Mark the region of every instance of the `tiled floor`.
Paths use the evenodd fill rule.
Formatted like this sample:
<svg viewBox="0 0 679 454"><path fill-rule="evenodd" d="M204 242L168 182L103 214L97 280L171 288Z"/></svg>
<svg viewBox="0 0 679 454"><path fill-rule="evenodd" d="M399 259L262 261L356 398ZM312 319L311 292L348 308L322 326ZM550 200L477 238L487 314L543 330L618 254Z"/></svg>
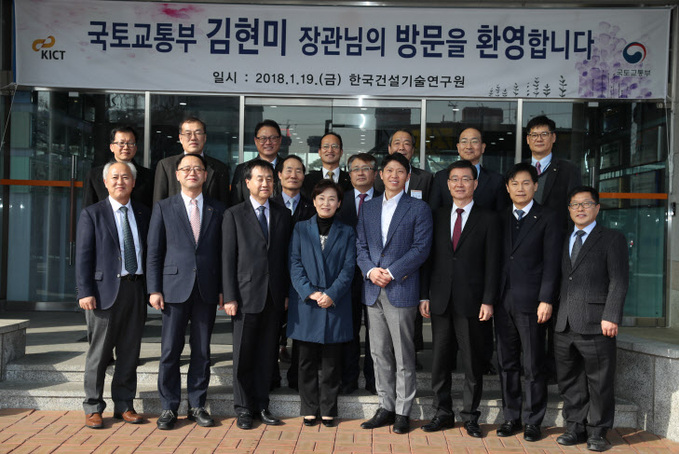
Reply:
<svg viewBox="0 0 679 454"><path fill-rule="evenodd" d="M283 454L330 453L414 453L419 454L470 453L537 453L546 454L588 452L584 445L565 448L556 443L556 437L564 430L560 428L547 428L542 442L526 443L521 436L500 439L494 433L496 426L482 425L485 437L479 440L469 437L459 426L444 432L426 434L418 428L423 423L417 420L412 423L413 431L408 435L394 435L388 427L369 431L360 429L360 420L341 421L336 428L326 428L322 426L304 427L301 418L287 419L282 426L255 425L254 430L244 431L235 427L235 418L216 418L217 424L214 428L202 428L182 418L173 431L158 431L155 422L157 415L150 417L147 424L129 425L113 419L111 413L104 413L104 429L94 430L83 426L84 416L81 412L39 411L24 409L0 409L0 453L148 453L160 454L165 453ZM617 429L608 433L613 446L611 453L679 453L679 444L636 429Z"/></svg>

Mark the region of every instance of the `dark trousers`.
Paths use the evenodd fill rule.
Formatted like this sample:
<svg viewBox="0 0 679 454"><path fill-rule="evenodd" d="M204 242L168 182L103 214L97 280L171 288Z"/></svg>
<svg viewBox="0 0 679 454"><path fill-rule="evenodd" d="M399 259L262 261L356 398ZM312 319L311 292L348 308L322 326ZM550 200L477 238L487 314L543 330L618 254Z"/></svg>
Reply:
<svg viewBox="0 0 679 454"><path fill-rule="evenodd" d="M85 398L83 405L85 413L103 412L106 406L103 396L103 392L106 370L115 350L117 356L111 386L111 393L114 404L114 412L121 413L132 409L137 387L137 377L136 372L140 349L146 310L143 278L136 281L121 280L117 298L112 307L106 310L95 309L85 311L88 337L90 342L86 358L84 381Z"/></svg>
<svg viewBox="0 0 679 454"><path fill-rule="evenodd" d="M435 394L434 405L438 416L453 415L451 390L452 358L457 343L460 353L458 358L462 360L465 376L463 392L463 408L461 415L464 421L477 421L480 415L478 409L481 399L483 388L483 366L484 334L481 323L477 317L465 317L457 314L451 309L452 303L450 303L443 315L431 315L433 343L432 386Z"/></svg>
<svg viewBox="0 0 679 454"><path fill-rule="evenodd" d="M499 371L503 401L504 420L521 420L526 424L540 425L544 417L547 403L547 392L546 379L544 371L545 353L545 324L537 324L537 305L535 312L526 313L513 309L510 295L501 304L496 306L495 323ZM522 399L521 376L522 354L523 356L523 371L525 383L525 395Z"/></svg>
<svg viewBox="0 0 679 454"><path fill-rule="evenodd" d="M613 426L615 409L614 384L616 365L616 339L600 335L581 335L568 330L562 333L555 333L554 344L558 385L564 402L563 413L568 429L576 433L584 433L587 426L591 435L602 435Z"/></svg>
<svg viewBox="0 0 679 454"><path fill-rule="evenodd" d="M298 340L299 358L299 390L301 402L301 409L300 414L304 416L325 416L336 417L338 413L337 408L337 401L340 384L340 377L342 358L342 344L323 344L307 342ZM320 381L319 378L319 365L320 367Z"/></svg>
<svg viewBox="0 0 679 454"><path fill-rule="evenodd" d="M187 381L188 404L190 408L204 407L205 405L210 378L210 342L216 316L216 304L204 302L196 284L188 300L183 303L165 303L162 313L161 348L158 383L162 409L177 411L180 404L181 391L180 359L184 348L186 331L189 326L189 342L191 353Z"/></svg>
<svg viewBox="0 0 679 454"><path fill-rule="evenodd" d="M343 344L342 355L343 360L342 369L342 385L346 385L357 384L360 372L360 358L361 354L360 341L360 332L362 323L366 325L365 334L365 341L363 371L364 376L367 386L375 383L373 362L370 353L370 346L368 328L369 325L366 306L362 304L362 294L363 278L360 269L357 268L357 272L352 282L352 307L353 337L350 342Z"/></svg>
<svg viewBox="0 0 679 454"><path fill-rule="evenodd" d="M278 336L282 311L275 308L271 297L267 294L267 300L263 310L258 313L243 313L240 308L233 320L233 324L234 409L238 415L245 413L257 413L269 407L269 392L273 366L276 359L278 348Z"/></svg>

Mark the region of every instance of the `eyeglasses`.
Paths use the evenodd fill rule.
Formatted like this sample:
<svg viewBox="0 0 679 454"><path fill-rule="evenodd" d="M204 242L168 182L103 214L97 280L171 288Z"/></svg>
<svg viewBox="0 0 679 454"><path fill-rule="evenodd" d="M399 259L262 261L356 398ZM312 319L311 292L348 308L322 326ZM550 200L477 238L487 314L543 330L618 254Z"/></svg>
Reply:
<svg viewBox="0 0 679 454"><path fill-rule="evenodd" d="M586 202L576 203L572 203L568 204L569 209L575 210L581 207L585 209L588 209L596 205L597 205L597 203L593 201L584 201Z"/></svg>
<svg viewBox="0 0 679 454"><path fill-rule="evenodd" d="M340 149L340 146L338 144L325 144L321 146L322 149L327 151L328 149L333 148L331 149L336 150Z"/></svg>
<svg viewBox="0 0 679 454"><path fill-rule="evenodd" d="M136 146L136 143L124 142L112 142L112 144L116 145L121 148L125 148L126 146L131 148Z"/></svg>
<svg viewBox="0 0 679 454"><path fill-rule="evenodd" d="M470 144L474 145L478 145L482 142L480 140L475 138L476 139L467 140L469 139L463 139L459 141L460 144L465 145Z"/></svg>
<svg viewBox="0 0 679 454"><path fill-rule="evenodd" d="M464 184L467 184L474 180L473 179L473 178L465 176L465 177L460 178L456 177L448 178L448 180L454 184L460 182Z"/></svg>
<svg viewBox="0 0 679 454"><path fill-rule="evenodd" d="M369 166L363 166L361 167L354 167L349 170L351 172L362 172L360 171L367 172L373 170L374 170L374 168Z"/></svg>
<svg viewBox="0 0 679 454"><path fill-rule="evenodd" d="M203 131L187 131L179 134L184 137L189 138L195 135L196 138L199 138L204 136L207 134Z"/></svg>
<svg viewBox="0 0 679 454"><path fill-rule="evenodd" d="M198 173L202 173L205 169L205 168L198 166L189 167L191 166L185 166L177 169L185 174L190 174L192 171L198 174Z"/></svg>
<svg viewBox="0 0 679 454"><path fill-rule="evenodd" d="M256 140L260 143L265 143L268 141L274 142L278 141L281 137L282 136L271 136L267 137L265 136L261 136L259 137L255 137Z"/></svg>
<svg viewBox="0 0 679 454"><path fill-rule="evenodd" d="M544 132L536 133L529 133L528 136L531 140L535 140L539 137L543 139L547 139L549 136L553 134L553 132L551 131L542 131Z"/></svg>

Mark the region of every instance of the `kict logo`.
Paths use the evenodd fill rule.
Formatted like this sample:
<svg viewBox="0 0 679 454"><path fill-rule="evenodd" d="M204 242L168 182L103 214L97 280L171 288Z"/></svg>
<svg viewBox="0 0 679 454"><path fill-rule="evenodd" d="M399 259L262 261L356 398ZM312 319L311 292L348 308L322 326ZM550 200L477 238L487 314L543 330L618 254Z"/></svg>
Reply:
<svg viewBox="0 0 679 454"><path fill-rule="evenodd" d="M62 50L51 50L55 43L55 38L51 35L44 39L38 39L32 42L32 49L36 52L40 52L41 59L46 60L63 60L66 51Z"/></svg>
<svg viewBox="0 0 679 454"><path fill-rule="evenodd" d="M646 57L647 51L644 45L640 43L636 42L632 42L625 47L623 51L623 57L628 63L633 64L639 63L643 61Z"/></svg>

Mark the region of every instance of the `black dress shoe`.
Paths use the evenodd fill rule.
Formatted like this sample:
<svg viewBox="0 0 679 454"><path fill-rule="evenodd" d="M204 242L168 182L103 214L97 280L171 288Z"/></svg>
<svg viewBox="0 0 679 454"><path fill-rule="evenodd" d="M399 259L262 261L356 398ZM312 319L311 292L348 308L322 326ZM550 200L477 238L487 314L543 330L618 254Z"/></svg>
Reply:
<svg viewBox="0 0 679 454"><path fill-rule="evenodd" d="M324 427L334 427L334 418L326 419L322 418L321 421Z"/></svg>
<svg viewBox="0 0 679 454"><path fill-rule="evenodd" d="M583 433L577 434L573 432L568 431L556 438L557 443L564 446L572 446L581 443L585 442L587 439L587 434Z"/></svg>
<svg viewBox="0 0 679 454"><path fill-rule="evenodd" d="M531 442L536 442L541 440L542 436L540 426L531 424L526 424L524 430L524 440Z"/></svg>
<svg viewBox="0 0 679 454"><path fill-rule="evenodd" d="M454 427L454 416L450 415L444 415L440 416L436 416L428 423L422 426L422 430L426 432L434 432Z"/></svg>
<svg viewBox="0 0 679 454"><path fill-rule="evenodd" d="M374 382L372 383L366 383L365 389L369 392L374 395L377 395L376 387Z"/></svg>
<svg viewBox="0 0 679 454"><path fill-rule="evenodd" d="M465 421L464 426L469 436L476 438L482 438L482 432L479 425L477 421Z"/></svg>
<svg viewBox="0 0 679 454"><path fill-rule="evenodd" d="M355 382L351 383L348 383L341 386L340 393L343 395L350 395L358 389L358 384Z"/></svg>
<svg viewBox="0 0 679 454"><path fill-rule="evenodd" d="M163 410L160 416L157 421L157 425L158 429L163 430L169 430L173 429L175 424L177 420L177 413L171 410Z"/></svg>
<svg viewBox="0 0 679 454"><path fill-rule="evenodd" d="M198 407L189 409L187 417L188 420L195 421L199 426L204 427L209 427L214 426L214 421L207 411L202 407Z"/></svg>
<svg viewBox="0 0 679 454"><path fill-rule="evenodd" d="M587 449L591 451L602 452L607 450L611 448L611 444L608 441L604 436L590 436L587 440Z"/></svg>
<svg viewBox="0 0 679 454"><path fill-rule="evenodd" d="M317 420L317 418L316 417L310 418L304 417L303 420L304 425L308 427L314 426L316 424Z"/></svg>
<svg viewBox="0 0 679 454"><path fill-rule="evenodd" d="M253 418L251 414L249 413L243 413L237 416L237 427L244 430L248 430L252 429L253 422Z"/></svg>
<svg viewBox="0 0 679 454"><path fill-rule="evenodd" d="M263 409L260 413L260 418L263 423L267 425L279 425L281 424L281 420L277 418L270 413L268 409Z"/></svg>
<svg viewBox="0 0 679 454"><path fill-rule="evenodd" d="M364 422L360 425L364 429L373 429L393 424L395 420L395 413L386 410L380 407L375 414L371 419Z"/></svg>
<svg viewBox="0 0 679 454"><path fill-rule="evenodd" d="M521 423L518 421L507 420L498 428L496 432L498 437L507 437L512 436L520 431L522 427Z"/></svg>
<svg viewBox="0 0 679 454"><path fill-rule="evenodd" d="M395 418L393 426L392 431L397 434L407 434L410 430L409 417L401 415L395 415Z"/></svg>

